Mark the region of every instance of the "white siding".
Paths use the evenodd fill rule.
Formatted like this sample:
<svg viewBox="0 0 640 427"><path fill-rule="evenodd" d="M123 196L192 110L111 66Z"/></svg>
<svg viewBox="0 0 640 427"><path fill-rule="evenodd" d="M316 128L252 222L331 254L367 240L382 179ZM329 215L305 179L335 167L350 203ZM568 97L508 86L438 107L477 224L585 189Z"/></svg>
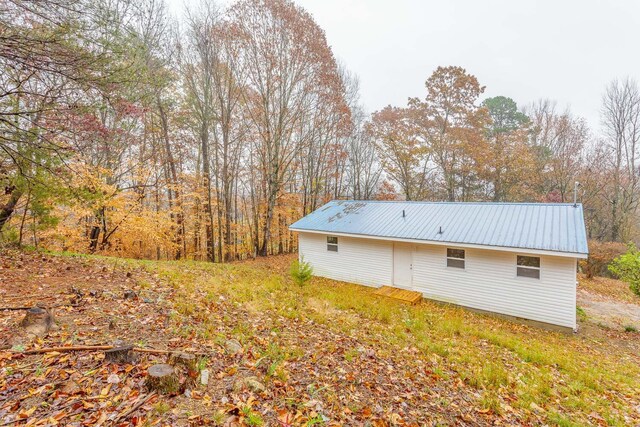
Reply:
<svg viewBox="0 0 640 427"><path fill-rule="evenodd" d="M465 249L465 269L452 268L446 267L446 247L429 245L416 245L413 266L413 288L423 293L425 297L469 307L575 328L576 306L576 258L550 256L541 256L541 266L540 279L521 277L516 276L516 261L517 253L475 249Z"/></svg>
<svg viewBox="0 0 640 427"><path fill-rule="evenodd" d="M299 233L299 252L302 257L313 266L315 275L348 282L372 286L378 286L392 283L393 242L379 241L346 237L338 237L338 252L327 251L326 235L309 233Z"/></svg>
<svg viewBox="0 0 640 427"><path fill-rule="evenodd" d="M465 248L465 269L451 268L446 267L446 246L415 244L413 255L413 289L422 293L427 298L573 328L576 326L576 258L541 255L541 267L540 280L516 276L516 252L508 252ZM314 275L371 286L393 285L393 242L349 237L339 237L339 252L328 252L326 245L326 234L299 233L300 254L314 266Z"/></svg>

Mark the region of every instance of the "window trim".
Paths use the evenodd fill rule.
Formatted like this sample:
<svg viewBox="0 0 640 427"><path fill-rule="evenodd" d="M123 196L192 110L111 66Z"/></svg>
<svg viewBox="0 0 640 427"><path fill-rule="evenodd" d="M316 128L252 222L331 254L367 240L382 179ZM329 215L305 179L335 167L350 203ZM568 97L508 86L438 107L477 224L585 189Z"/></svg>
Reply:
<svg viewBox="0 0 640 427"><path fill-rule="evenodd" d="M460 270L466 270L466 249L451 247L446 247L446 249L445 256L446 254L445 264L446 268L454 268ZM458 250L463 252L463 256L462 258L451 256L449 256L449 250ZM449 265L449 260L462 261L462 267L457 266Z"/></svg>
<svg viewBox="0 0 640 427"><path fill-rule="evenodd" d="M338 247L339 241L337 236L333 236L327 235L326 237L327 251L330 252L338 252ZM336 242L331 241L330 243L330 239L335 241Z"/></svg>
<svg viewBox="0 0 640 427"><path fill-rule="evenodd" d="M515 265L516 273L516 277L519 278L538 280L541 280L542 276L542 257L533 255L524 255L516 254L516 260ZM517 260L521 257L532 258L537 258L539 266L538 267L532 266L519 265ZM534 271L538 271L538 277L534 277L522 275L519 274L519 269Z"/></svg>

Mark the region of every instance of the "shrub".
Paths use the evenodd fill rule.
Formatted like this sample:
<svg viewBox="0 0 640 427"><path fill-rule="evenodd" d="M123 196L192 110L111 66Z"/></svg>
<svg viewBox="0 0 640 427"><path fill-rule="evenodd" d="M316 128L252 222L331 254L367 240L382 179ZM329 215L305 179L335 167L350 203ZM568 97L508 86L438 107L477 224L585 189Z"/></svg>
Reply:
<svg viewBox="0 0 640 427"><path fill-rule="evenodd" d="M290 270L290 274L296 284L302 287L311 277L313 272L312 266L307 262L305 262L303 256L300 260L295 260L291 265Z"/></svg>
<svg viewBox="0 0 640 427"><path fill-rule="evenodd" d="M603 242L592 240L589 243L589 255L588 259L581 261L581 266L582 270L588 278L592 278L594 276L609 276L608 265L617 257L625 253L628 248L623 243L615 242Z"/></svg>
<svg viewBox="0 0 640 427"><path fill-rule="evenodd" d="M640 252L634 244L629 244L627 252L617 257L609 265L609 270L619 278L629 284L631 291L640 297Z"/></svg>

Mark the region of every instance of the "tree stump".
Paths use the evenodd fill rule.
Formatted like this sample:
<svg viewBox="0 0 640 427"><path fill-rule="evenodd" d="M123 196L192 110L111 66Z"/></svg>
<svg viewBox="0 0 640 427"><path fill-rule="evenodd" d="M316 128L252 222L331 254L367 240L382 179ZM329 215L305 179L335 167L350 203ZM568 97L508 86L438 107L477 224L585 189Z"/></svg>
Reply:
<svg viewBox="0 0 640 427"><path fill-rule="evenodd" d="M148 373L145 384L150 391L157 391L162 394L175 394L179 392L180 388L180 383L173 366L166 364L157 364L152 366L148 369Z"/></svg>
<svg viewBox="0 0 640 427"><path fill-rule="evenodd" d="M117 364L130 364L135 362L135 356L132 345L122 345L124 346L115 347L111 349L104 352L105 356L105 361Z"/></svg>
<svg viewBox="0 0 640 427"><path fill-rule="evenodd" d="M54 326L54 318L52 313L50 310L36 306L26 311L24 319L20 322L20 326L28 333L40 336L46 335Z"/></svg>
<svg viewBox="0 0 640 427"><path fill-rule="evenodd" d="M131 290L126 290L128 291L125 291L123 296L125 300L137 299L138 297L137 293L135 291Z"/></svg>
<svg viewBox="0 0 640 427"><path fill-rule="evenodd" d="M176 373L177 373L180 384L180 390L183 391L188 388L193 387L196 383L198 375L197 361L195 355L186 353L178 353L170 355L168 363L173 366Z"/></svg>

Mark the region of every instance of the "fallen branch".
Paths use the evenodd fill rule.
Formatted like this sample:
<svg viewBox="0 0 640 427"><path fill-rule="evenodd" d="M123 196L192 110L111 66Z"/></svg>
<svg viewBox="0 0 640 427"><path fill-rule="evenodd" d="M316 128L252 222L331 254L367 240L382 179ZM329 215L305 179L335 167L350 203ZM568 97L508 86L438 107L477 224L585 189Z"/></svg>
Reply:
<svg viewBox="0 0 640 427"><path fill-rule="evenodd" d="M121 420L124 420L147 402L157 395L156 391L148 394L145 398L141 399L135 404L127 411L121 414L114 419L113 422L115 424Z"/></svg>
<svg viewBox="0 0 640 427"><path fill-rule="evenodd" d="M56 352L95 351L104 351L112 349L116 347L112 345L82 345L78 346L53 347L36 349L24 351L13 351L13 353L20 354L29 355ZM184 351L174 350L168 350L145 348L133 347L133 351L144 353L157 354L177 354L184 353ZM197 355L205 355L208 353L191 353Z"/></svg>
<svg viewBox="0 0 640 427"><path fill-rule="evenodd" d="M26 354L24 355L34 354L38 354L54 352L64 352L87 351L102 351L111 349L115 346L107 345L101 346L76 346L58 347L54 347L37 349L29 350L21 352L16 351L15 353Z"/></svg>
<svg viewBox="0 0 640 427"><path fill-rule="evenodd" d="M57 308L68 307L79 307L83 305L81 304L73 304L70 303L66 304L60 304L49 306L47 306L43 304L36 304L36 306L45 309ZM33 308L35 306L22 306L20 307L0 307L0 311L11 311L28 310Z"/></svg>

